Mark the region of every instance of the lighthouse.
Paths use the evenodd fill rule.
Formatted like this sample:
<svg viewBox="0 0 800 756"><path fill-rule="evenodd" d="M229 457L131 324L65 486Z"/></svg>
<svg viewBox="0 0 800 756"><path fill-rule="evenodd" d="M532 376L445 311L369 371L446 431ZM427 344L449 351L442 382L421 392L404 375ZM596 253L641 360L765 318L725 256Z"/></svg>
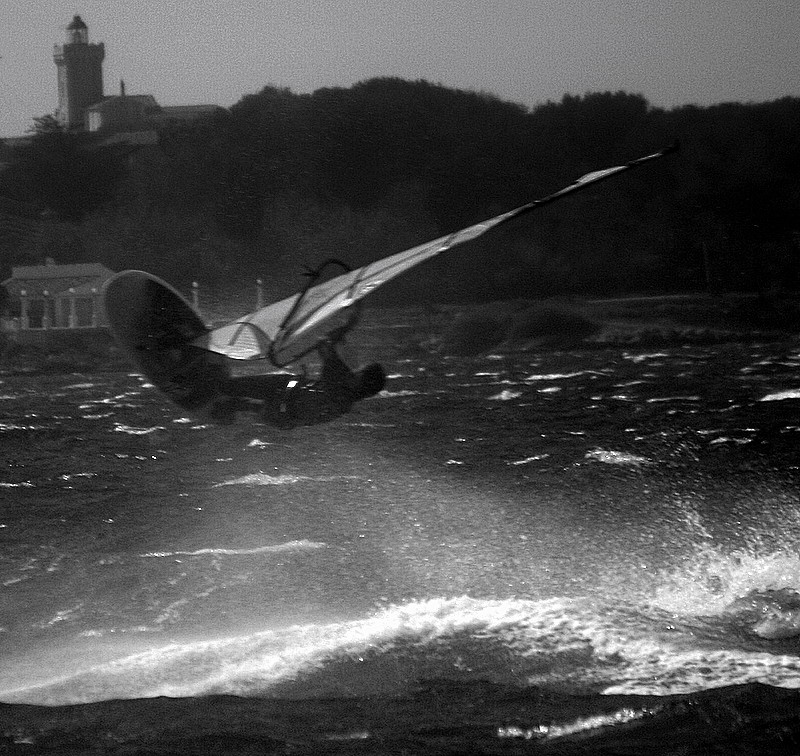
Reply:
<svg viewBox="0 0 800 756"><path fill-rule="evenodd" d="M76 15L66 29L65 43L54 46L54 59L57 69L58 91L58 108L56 113L59 121L66 129L85 129L85 112L86 108L103 100L103 90L102 64L105 52L103 43L89 44L88 28L80 16Z"/></svg>

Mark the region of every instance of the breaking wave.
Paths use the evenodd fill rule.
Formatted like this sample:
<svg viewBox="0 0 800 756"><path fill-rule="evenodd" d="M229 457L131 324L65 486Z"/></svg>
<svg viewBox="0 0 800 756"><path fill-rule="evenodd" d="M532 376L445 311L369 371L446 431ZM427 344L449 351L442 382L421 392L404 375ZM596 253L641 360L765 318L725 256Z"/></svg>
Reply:
<svg viewBox="0 0 800 756"><path fill-rule="evenodd" d="M365 618L335 623L301 625L217 640L170 645L110 662L46 684L0 693L1 701L53 704L81 703L109 699L163 696L180 697L220 694L247 696L313 697L336 695L383 695L401 692L425 679L489 680L502 683L566 686L606 693L673 694L748 682L761 682L789 688L800 688L800 658L741 646L735 635L698 645L699 625L680 628L669 613L630 605L596 606L584 599L494 600L463 597L416 601L386 607Z"/></svg>

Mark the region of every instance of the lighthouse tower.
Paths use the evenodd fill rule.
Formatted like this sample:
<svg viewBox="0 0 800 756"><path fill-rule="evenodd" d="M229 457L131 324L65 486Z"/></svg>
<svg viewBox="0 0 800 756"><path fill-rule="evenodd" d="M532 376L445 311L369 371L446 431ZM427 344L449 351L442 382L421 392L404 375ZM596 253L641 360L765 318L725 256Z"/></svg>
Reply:
<svg viewBox="0 0 800 756"><path fill-rule="evenodd" d="M54 46L54 61L57 67L58 87L58 102L57 117L60 123L68 129L85 129L85 109L103 99L102 63L105 53L103 44L88 44L88 28L78 14L66 28L66 43Z"/></svg>

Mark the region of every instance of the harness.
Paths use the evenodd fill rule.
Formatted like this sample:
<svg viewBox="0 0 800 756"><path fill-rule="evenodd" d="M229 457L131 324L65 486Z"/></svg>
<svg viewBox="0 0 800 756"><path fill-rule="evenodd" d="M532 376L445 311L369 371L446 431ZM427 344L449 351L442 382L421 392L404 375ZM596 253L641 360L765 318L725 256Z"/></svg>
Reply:
<svg viewBox="0 0 800 756"><path fill-rule="evenodd" d="M284 415L288 414L288 406L290 397L292 390L301 382L296 378L292 378L287 384L282 393L281 400L279 406L279 414Z"/></svg>

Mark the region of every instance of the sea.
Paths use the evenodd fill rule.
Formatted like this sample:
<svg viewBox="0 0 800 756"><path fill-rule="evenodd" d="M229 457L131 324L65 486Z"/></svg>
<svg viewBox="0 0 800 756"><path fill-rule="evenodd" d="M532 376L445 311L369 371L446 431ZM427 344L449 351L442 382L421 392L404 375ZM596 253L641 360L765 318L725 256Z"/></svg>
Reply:
<svg viewBox="0 0 800 756"><path fill-rule="evenodd" d="M800 753L800 340L648 347L637 345L514 351L459 357L423 350L386 359L387 388L330 424L279 432L250 420L220 427L185 415L134 370L58 373L3 372L0 384L0 753Z"/></svg>

